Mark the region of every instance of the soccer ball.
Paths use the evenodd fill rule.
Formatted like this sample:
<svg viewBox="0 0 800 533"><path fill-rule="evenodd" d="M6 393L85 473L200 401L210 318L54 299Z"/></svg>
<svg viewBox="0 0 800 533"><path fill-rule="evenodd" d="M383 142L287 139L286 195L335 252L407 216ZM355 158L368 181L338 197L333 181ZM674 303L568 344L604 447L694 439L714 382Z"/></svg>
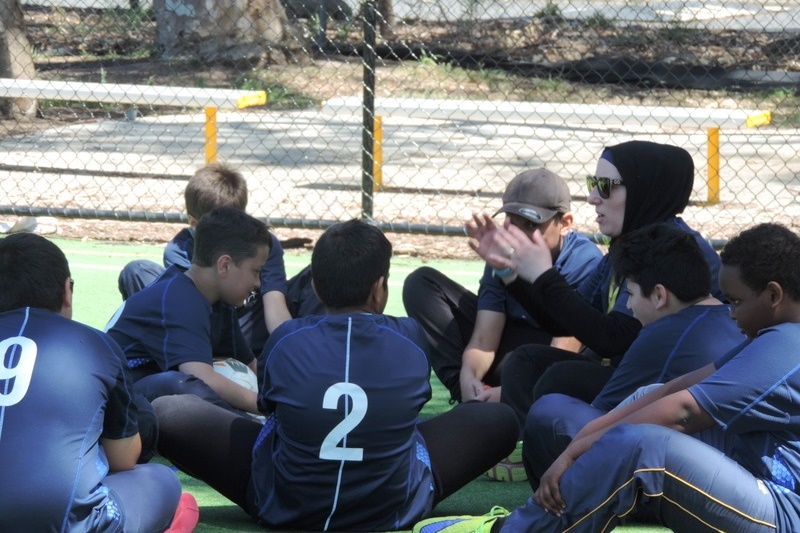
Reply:
<svg viewBox="0 0 800 533"><path fill-rule="evenodd" d="M238 384L254 392L258 392L258 381L256 376L248 366L233 358L219 359L214 361L213 366L215 371Z"/></svg>

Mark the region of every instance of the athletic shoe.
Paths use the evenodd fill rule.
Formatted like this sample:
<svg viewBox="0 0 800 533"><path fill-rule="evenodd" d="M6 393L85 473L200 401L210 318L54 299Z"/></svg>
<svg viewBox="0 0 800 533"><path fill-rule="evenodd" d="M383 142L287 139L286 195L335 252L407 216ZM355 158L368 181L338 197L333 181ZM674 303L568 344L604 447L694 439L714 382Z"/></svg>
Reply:
<svg viewBox="0 0 800 533"><path fill-rule="evenodd" d="M413 533L491 533L491 529L498 518L502 518L508 516L509 512L501 506L494 506L487 515L479 516L469 516L441 517L426 519L416 524L413 529Z"/></svg>
<svg viewBox="0 0 800 533"><path fill-rule="evenodd" d="M170 526L165 533L192 533L199 521L199 507L195 498L189 493L183 492L180 498L178 506L172 522Z"/></svg>
<svg viewBox="0 0 800 533"><path fill-rule="evenodd" d="M514 451L506 458L501 461L485 473L487 477L496 481L511 482L521 482L527 480L527 474L525 470L522 458L522 441L518 441Z"/></svg>

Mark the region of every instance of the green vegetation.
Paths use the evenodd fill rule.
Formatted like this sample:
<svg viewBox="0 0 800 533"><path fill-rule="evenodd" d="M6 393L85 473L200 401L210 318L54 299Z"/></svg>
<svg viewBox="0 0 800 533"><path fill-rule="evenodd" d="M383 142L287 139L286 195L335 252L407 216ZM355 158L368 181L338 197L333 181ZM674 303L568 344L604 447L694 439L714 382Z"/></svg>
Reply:
<svg viewBox="0 0 800 533"><path fill-rule="evenodd" d="M592 28L601 29L605 29L614 27L614 22L610 19L603 15L603 12L597 11L585 19L584 23L587 27Z"/></svg>
<svg viewBox="0 0 800 533"><path fill-rule="evenodd" d="M547 4L540 10L535 13L533 17L544 19L549 19L552 21L560 21L564 20L563 14L559 6L554 2L548 0Z"/></svg>

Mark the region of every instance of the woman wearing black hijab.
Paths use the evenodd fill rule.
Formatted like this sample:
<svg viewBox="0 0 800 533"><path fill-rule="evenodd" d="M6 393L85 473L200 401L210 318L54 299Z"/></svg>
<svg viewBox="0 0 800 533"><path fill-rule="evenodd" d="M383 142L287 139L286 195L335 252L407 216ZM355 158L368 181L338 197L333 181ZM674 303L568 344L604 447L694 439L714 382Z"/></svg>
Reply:
<svg viewBox="0 0 800 533"><path fill-rule="evenodd" d="M575 291L552 266L552 262L536 243L523 243L507 228L497 227L488 216L476 217L467 229L473 240L471 245L481 257L499 268L497 272L507 284L507 289L545 330L554 336L574 336L585 346L580 355L544 345L526 345L508 355L503 371L501 400L514 408L523 424L532 402L544 394L558 392L591 402L610 377L622 356L643 327L627 308L627 295L614 275L607 254L599 263L594 273ZM609 238L612 248L617 237L650 224L665 222L692 234L699 243L709 265L714 296L720 296L717 281L719 257L702 236L691 228L678 216L688 204L694 180L694 165L689 153L678 147L642 141L631 141L605 148L598 161L595 175L586 179L589 190L588 202L594 206L600 231Z"/></svg>

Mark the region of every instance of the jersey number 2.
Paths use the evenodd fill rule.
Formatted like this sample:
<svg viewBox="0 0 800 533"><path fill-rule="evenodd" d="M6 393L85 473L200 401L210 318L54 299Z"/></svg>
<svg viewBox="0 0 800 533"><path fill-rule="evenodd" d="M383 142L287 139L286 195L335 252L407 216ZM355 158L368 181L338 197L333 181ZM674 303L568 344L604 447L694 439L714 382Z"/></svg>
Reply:
<svg viewBox="0 0 800 533"><path fill-rule="evenodd" d="M347 435L363 420L367 412L368 400L365 391L357 385L352 383L341 382L335 384L328 388L323 399L323 409L338 409L339 398L344 396L352 401L352 407L343 420L332 429L322 442L319 455L320 459L342 461L363 461L363 448L347 448L346 443ZM341 442L343 446L337 446Z"/></svg>
<svg viewBox="0 0 800 533"><path fill-rule="evenodd" d="M29 387L38 350L35 342L29 338L18 336L8 338L0 341L0 382L6 381L6 385L0 389L0 407L12 406L23 399ZM18 348L19 357L17 364L11 368L7 368L2 362L8 352ZM10 379L15 379L9 393L8 388L8 383Z"/></svg>

